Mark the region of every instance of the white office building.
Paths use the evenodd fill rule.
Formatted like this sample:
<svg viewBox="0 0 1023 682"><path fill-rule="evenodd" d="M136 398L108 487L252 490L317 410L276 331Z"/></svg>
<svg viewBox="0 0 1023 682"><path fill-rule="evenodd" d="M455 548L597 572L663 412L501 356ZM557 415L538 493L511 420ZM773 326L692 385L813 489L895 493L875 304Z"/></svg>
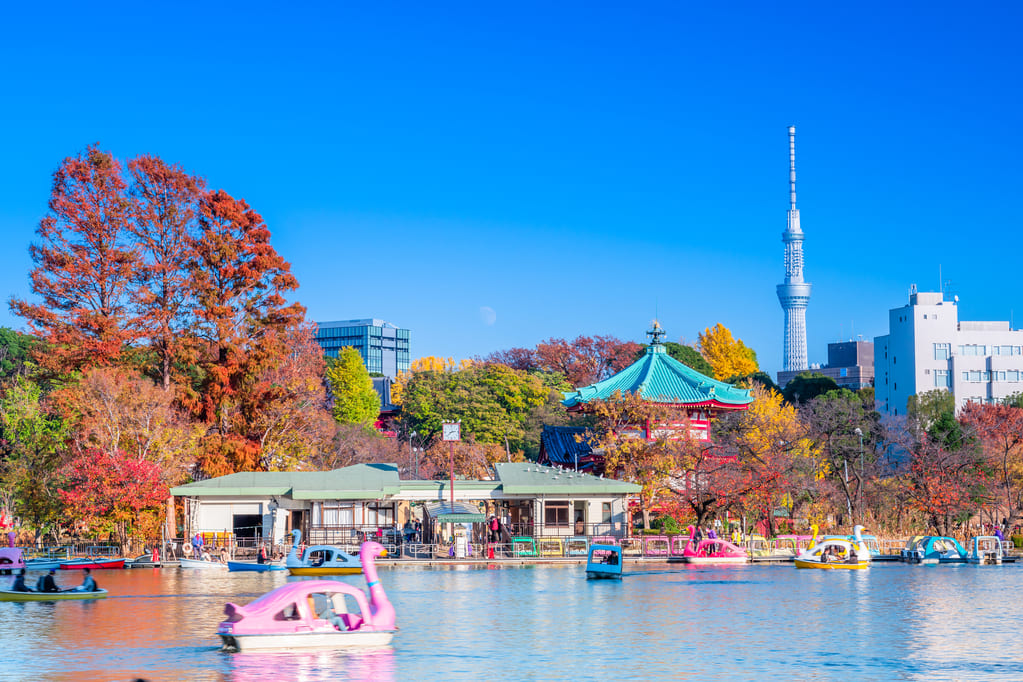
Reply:
<svg viewBox="0 0 1023 682"><path fill-rule="evenodd" d="M955 397L957 411L967 402L994 403L1023 389L1023 330L1012 330L1009 322L958 321L958 299L946 301L941 293L917 292L915 286L910 290L909 305L889 311L889 334L875 338L875 395L879 412L894 416L905 415L908 397L936 389L950 390Z"/></svg>

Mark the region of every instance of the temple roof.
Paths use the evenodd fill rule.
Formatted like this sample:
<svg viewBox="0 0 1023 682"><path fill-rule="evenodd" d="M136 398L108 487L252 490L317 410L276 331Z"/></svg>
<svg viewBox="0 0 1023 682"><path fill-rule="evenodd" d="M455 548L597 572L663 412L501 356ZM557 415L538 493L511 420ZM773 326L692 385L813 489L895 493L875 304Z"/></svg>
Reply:
<svg viewBox="0 0 1023 682"><path fill-rule="evenodd" d="M716 407L720 409L743 409L753 401L751 391L712 379L672 358L655 335L643 357L633 364L605 380L565 393L564 405L570 408L596 400L608 400L615 392L638 394L644 401L692 407Z"/></svg>

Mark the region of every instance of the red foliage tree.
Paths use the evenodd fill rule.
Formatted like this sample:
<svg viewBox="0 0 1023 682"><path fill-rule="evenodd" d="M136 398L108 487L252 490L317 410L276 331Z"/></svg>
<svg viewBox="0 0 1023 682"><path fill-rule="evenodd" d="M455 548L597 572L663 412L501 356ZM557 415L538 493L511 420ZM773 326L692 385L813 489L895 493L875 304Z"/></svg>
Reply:
<svg viewBox="0 0 1023 682"><path fill-rule="evenodd" d="M1010 515L1018 515L1023 508L1023 408L1002 404L997 405L968 402L960 414L960 421L972 430L979 439L988 464L997 470L1003 499Z"/></svg>
<svg viewBox="0 0 1023 682"><path fill-rule="evenodd" d="M130 457L121 451L109 452L98 449L89 449L72 458L65 471L65 483L58 487L58 494L70 516L89 525L92 529L115 533L123 547L128 537L136 533L152 535L159 524L163 503L170 492L162 478L160 467L155 463Z"/></svg>
<svg viewBox="0 0 1023 682"><path fill-rule="evenodd" d="M126 345L138 338L140 329L130 310L130 286L138 271L140 258L125 240L133 212L119 163L109 154L91 145L83 154L65 159L54 174L48 215L42 219L37 230L40 242L29 247L35 265L30 274L32 291L43 300L34 304L14 297L10 303L13 311L26 319L31 331L48 342L45 353L38 354L40 363L52 370L62 372L111 363L119 357Z"/></svg>
<svg viewBox="0 0 1023 682"><path fill-rule="evenodd" d="M186 400L197 414L211 425L212 432L219 436L206 447L206 461L217 461L208 448L224 446L225 467L251 469L259 459L251 457L251 448L241 446L236 439L247 439L244 409L252 410L253 390L257 392L264 369L273 365L290 352L286 341L287 331L302 323L305 310L300 304L287 304L283 294L298 287L288 264L270 244L270 232L259 215L243 202L220 190L204 193L199 205L199 235L193 246L194 253L189 265L192 282L195 347L195 359L203 373Z"/></svg>
<svg viewBox="0 0 1023 682"><path fill-rule="evenodd" d="M604 379L631 365L642 346L636 342L623 341L611 336L580 336L570 342L563 339L552 338L537 345L536 352L537 364L540 369L559 372L574 386L584 386Z"/></svg>

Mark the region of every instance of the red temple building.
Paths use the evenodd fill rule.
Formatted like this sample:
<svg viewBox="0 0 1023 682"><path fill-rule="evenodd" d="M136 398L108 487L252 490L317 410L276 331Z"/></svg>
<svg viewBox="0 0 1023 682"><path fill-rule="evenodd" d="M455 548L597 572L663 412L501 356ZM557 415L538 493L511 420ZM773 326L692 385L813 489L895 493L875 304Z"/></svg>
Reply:
<svg viewBox="0 0 1023 682"><path fill-rule="evenodd" d="M696 439L709 442L711 421L723 412L747 409L753 399L751 391L712 379L669 356L660 338L665 334L656 321L648 333L651 339L644 355L633 364L605 380L566 393L562 402L570 412L586 412L590 402L610 399L616 394L634 394L647 401L669 406L688 415L690 436ZM603 455L595 452L585 438L586 429L581 427L544 426L538 463L582 470L603 471ZM652 441L683 428L684 424L635 424L628 435Z"/></svg>

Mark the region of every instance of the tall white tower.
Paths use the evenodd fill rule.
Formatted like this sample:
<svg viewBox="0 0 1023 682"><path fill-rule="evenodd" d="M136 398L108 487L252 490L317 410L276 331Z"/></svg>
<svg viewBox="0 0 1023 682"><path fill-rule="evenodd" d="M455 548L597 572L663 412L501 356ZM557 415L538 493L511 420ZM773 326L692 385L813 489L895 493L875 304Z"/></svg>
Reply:
<svg viewBox="0 0 1023 682"><path fill-rule="evenodd" d="M802 371L808 369L805 314L811 291L811 285L803 281L803 259L802 244L804 236L800 226L799 212L796 206L795 175L795 127L791 125L788 129L789 136L790 166L790 208L787 215L787 228L782 234L782 239L785 246L785 283L777 286L777 293L785 318L783 365L783 371Z"/></svg>

